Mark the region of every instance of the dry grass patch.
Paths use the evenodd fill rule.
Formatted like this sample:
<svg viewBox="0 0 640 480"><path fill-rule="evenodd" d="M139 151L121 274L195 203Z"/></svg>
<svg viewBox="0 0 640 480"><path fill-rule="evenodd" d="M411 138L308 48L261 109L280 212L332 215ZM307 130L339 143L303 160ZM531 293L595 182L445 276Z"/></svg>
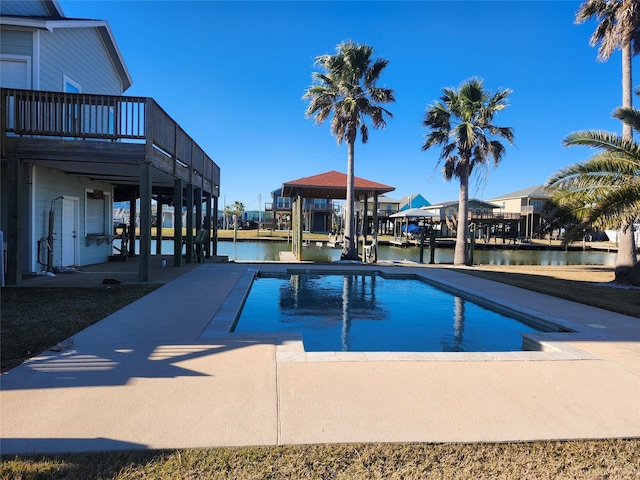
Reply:
<svg viewBox="0 0 640 480"><path fill-rule="evenodd" d="M28 479L227 479L437 479L607 479L631 480L640 477L640 440L621 440L479 444L353 444L175 450L169 451L139 451L4 458L0 470L1 478Z"/></svg>
<svg viewBox="0 0 640 480"><path fill-rule="evenodd" d="M80 288L44 287L6 287L2 289L1 303L2 319L0 326L0 353L1 363L0 367L3 372L18 365L27 359L51 347L156 289L161 284L135 284Z"/></svg>
<svg viewBox="0 0 640 480"><path fill-rule="evenodd" d="M628 315L640 318L640 288L622 288L612 283L615 276L611 267L582 266L553 267L543 266L491 266L481 265L473 268L455 269L459 272L515 286L521 288Z"/></svg>

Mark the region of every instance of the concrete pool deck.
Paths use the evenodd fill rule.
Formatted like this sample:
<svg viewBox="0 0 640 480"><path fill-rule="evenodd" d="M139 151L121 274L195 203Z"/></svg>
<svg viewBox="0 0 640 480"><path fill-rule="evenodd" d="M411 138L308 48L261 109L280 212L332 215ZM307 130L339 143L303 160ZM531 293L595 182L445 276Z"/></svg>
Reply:
<svg viewBox="0 0 640 480"><path fill-rule="evenodd" d="M301 265L232 263L197 265L155 291L72 337L73 346L60 352L47 351L0 377L0 453L5 454L105 450L360 442L480 442L640 437L640 320L462 274L442 266L380 265L369 266L339 265L338 270L357 268L419 274L548 318L557 318L576 328L577 333L553 334L547 351L497 354L432 354L334 353L313 355L300 350L300 341L275 334L229 334L210 324L228 306L227 300L242 291L241 283L251 269L281 271ZM331 267L306 264L302 268L326 270Z"/></svg>

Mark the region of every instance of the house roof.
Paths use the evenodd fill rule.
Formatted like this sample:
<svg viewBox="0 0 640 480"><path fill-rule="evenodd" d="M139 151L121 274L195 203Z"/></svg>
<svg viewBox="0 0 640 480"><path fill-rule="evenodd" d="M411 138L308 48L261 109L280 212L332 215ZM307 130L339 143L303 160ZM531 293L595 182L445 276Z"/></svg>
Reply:
<svg viewBox="0 0 640 480"><path fill-rule="evenodd" d="M282 190L282 195L292 197L299 191L304 198L321 198L346 199L347 175L343 173L335 171L330 171L324 173L298 179L283 183ZM373 193L378 195L395 190L395 187L382 184L358 177L354 177L354 188L356 196Z"/></svg>
<svg viewBox="0 0 640 480"><path fill-rule="evenodd" d="M512 192L501 196L490 199L490 201L498 201L510 199L521 198L550 198L551 196L550 191L543 186L545 185L535 185Z"/></svg>
<svg viewBox="0 0 640 480"><path fill-rule="evenodd" d="M459 199L454 201L450 201L431 205L425 208L431 210L441 208L445 208L453 206L457 206L459 203ZM480 200L476 199L469 199L469 205L478 205L483 207L492 208L500 208L500 206L495 204Z"/></svg>
<svg viewBox="0 0 640 480"><path fill-rule="evenodd" d="M413 219L422 218L440 218L440 214L432 212L427 209L429 207L422 207L420 208L414 208L401 211L391 215L389 218L409 218Z"/></svg>
<svg viewBox="0 0 640 480"><path fill-rule="evenodd" d="M383 195L379 195L378 198L378 203L398 204L401 203L397 200L393 198ZM373 202L373 197L369 197L367 202Z"/></svg>
<svg viewBox="0 0 640 480"><path fill-rule="evenodd" d="M132 79L109 25L106 20L75 19L63 17L60 9L59 13L48 17L44 16L34 16L4 15L0 16L0 25L16 26L40 29L45 29L49 31L59 28L95 28L101 38L107 52L112 60L115 69L121 79L123 92L127 90L132 84Z"/></svg>

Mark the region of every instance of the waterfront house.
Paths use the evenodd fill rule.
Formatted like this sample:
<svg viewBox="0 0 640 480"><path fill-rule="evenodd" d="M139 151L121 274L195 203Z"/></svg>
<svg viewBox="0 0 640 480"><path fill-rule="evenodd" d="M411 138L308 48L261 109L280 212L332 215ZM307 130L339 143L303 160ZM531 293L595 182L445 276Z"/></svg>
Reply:
<svg viewBox="0 0 640 480"><path fill-rule="evenodd" d="M378 233L381 234L388 235L393 233L394 224L390 216L398 212L400 208L400 201L384 195L380 195L377 200L378 202L377 216L378 222ZM367 232L369 233L373 233L372 219L374 218L373 209L375 202L375 198L370 196L367 200L368 209L366 218L370 219ZM364 206L363 202L358 201L356 204L356 211L360 211L362 219L364 217L363 212Z"/></svg>
<svg viewBox="0 0 640 480"><path fill-rule="evenodd" d="M122 96L133 82L107 21L67 18L56 0L0 2L1 170L1 196L0 225L6 244L7 284L18 284L24 273L51 272L108 261L112 253L113 229L113 202L128 201L133 211L139 198L140 213L130 211L130 255L134 255L135 218L139 216L139 281L148 281L151 244L151 200L157 200L160 218L163 204L172 203L179 212L184 202L191 214L186 217L188 262L194 228L202 224L203 205L218 207L220 169L186 132L151 98ZM182 263L182 225L176 225L174 265ZM205 223L210 224L211 208L205 207ZM207 241L208 255L212 243Z"/></svg>
<svg viewBox="0 0 640 480"><path fill-rule="evenodd" d="M399 210L397 211L402 211L410 209L417 208L427 207L431 205L421 194L417 193L402 197L399 201Z"/></svg>
<svg viewBox="0 0 640 480"><path fill-rule="evenodd" d="M545 203L551 200L551 193L542 185L535 185L489 199L488 201L499 206L500 210L505 213L512 214L517 214L520 216L518 228L521 236L530 238L535 236L539 236L542 228L542 210Z"/></svg>
<svg viewBox="0 0 640 480"><path fill-rule="evenodd" d="M431 205L425 208L425 211L440 215L440 224L438 227L440 237L456 237L456 232L457 218L459 210L459 201L455 200ZM487 225L505 220L504 216L500 214L498 205L488 202L471 198L468 202L469 221L478 224Z"/></svg>

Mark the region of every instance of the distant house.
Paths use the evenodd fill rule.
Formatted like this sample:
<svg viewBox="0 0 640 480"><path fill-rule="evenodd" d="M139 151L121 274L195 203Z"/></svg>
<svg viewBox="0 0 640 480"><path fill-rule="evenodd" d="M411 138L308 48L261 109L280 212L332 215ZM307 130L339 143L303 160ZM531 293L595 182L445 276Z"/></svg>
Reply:
<svg viewBox="0 0 640 480"><path fill-rule="evenodd" d="M496 197L488 200L491 202L497 204L503 213L518 214L521 216L519 228L521 236L532 237L540 234L542 223L542 218L541 216L543 205L551 199L551 193L542 185L535 185Z"/></svg>
<svg viewBox="0 0 640 480"><path fill-rule="evenodd" d="M19 283L23 274L105 262L112 253L114 201L128 201L134 210L139 198L140 212L129 211L131 242L133 246L135 218L140 217L139 280L148 281L151 238L151 199L157 200L160 216L162 205L171 203L181 210L184 202L197 217L187 216L187 229L201 223L202 204L217 206L220 172L216 164L152 98L121 96L133 83L107 21L66 18L56 0L0 1L0 24L1 150L1 193L0 226L7 244L7 284ZM181 263L181 252L175 252L174 263ZM206 208L205 217L212 215Z"/></svg>
<svg viewBox="0 0 640 480"><path fill-rule="evenodd" d="M333 232L335 218L339 213L339 205L330 198L305 198L303 201L303 230L315 233ZM274 230L291 230L292 226L292 198L282 195L282 188L271 192L273 202L265 205L265 227Z"/></svg>
<svg viewBox="0 0 640 480"><path fill-rule="evenodd" d="M400 201L384 195L380 195L378 198L378 216L388 216L399 211L400 209ZM367 201L369 212L373 212L370 210L373 208L375 199L373 197L369 197ZM357 209L362 209L363 207L362 202L357 202Z"/></svg>
<svg viewBox="0 0 640 480"><path fill-rule="evenodd" d="M378 198L377 216L378 220L378 234L389 234L393 233L393 222L390 218L390 216L398 212L400 208L400 201L384 195L380 195ZM369 197L367 201L367 217L370 219L368 223L368 233L373 233L373 223L372 225L374 203L375 199L373 197ZM359 201L356 205L356 211L362 212L364 208L363 203Z"/></svg>
<svg viewBox="0 0 640 480"><path fill-rule="evenodd" d="M446 237L455 236L456 232L453 223L454 219L457 218L459 210L459 201L455 200L431 205L425 208L426 211L440 215L441 222L440 231L440 235ZM469 199L468 204L469 217L470 221L474 219L483 219L486 221L491 221L494 213L499 205L476 199Z"/></svg>
<svg viewBox="0 0 640 480"><path fill-rule="evenodd" d="M399 201L399 211L403 211L409 209L416 208L427 207L431 205L421 194L417 193L403 197Z"/></svg>
<svg viewBox="0 0 640 480"><path fill-rule="evenodd" d="M499 205L502 211L510 213L519 213L523 214L534 213L540 213L544 204L551 199L551 193L542 185L535 185L496 197L490 199L487 201Z"/></svg>

